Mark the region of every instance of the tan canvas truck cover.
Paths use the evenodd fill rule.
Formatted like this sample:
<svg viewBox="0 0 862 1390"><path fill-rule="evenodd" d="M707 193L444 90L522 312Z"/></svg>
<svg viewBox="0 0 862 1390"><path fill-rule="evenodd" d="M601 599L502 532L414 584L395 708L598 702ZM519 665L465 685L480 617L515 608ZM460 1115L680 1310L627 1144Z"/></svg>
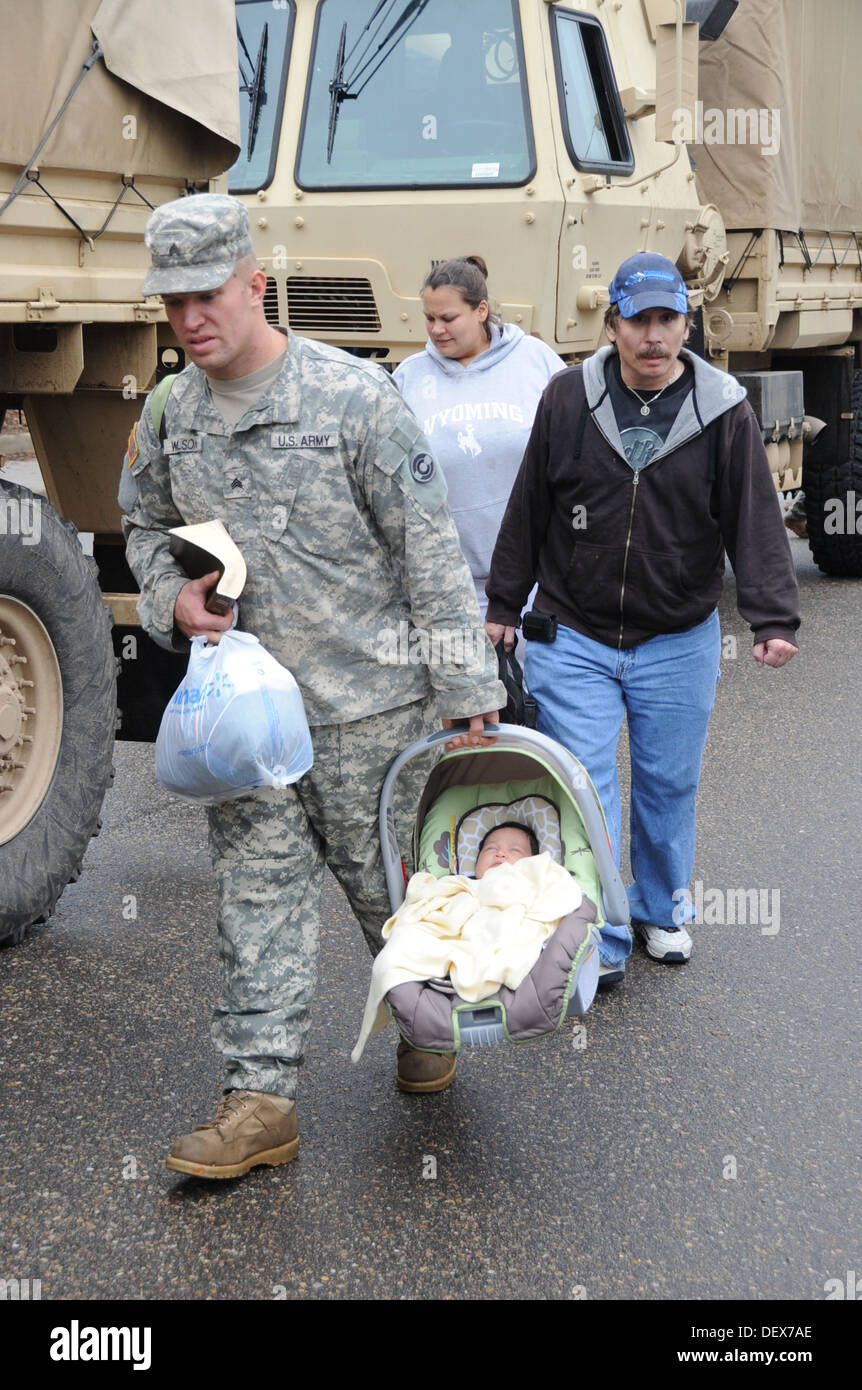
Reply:
<svg viewBox="0 0 862 1390"><path fill-rule="evenodd" d="M17 0L5 0L2 6L3 41L0 45L0 86L3 108L2 165L26 166L73 85L96 39L105 57L89 70L37 161L40 167L208 180L234 162L240 142L236 39L233 0ZM129 139L129 116L135 120L135 138Z"/></svg>
<svg viewBox="0 0 862 1390"><path fill-rule="evenodd" d="M692 149L702 201L718 205L728 230L770 228L785 231L862 229L862 104L859 100L859 56L862 51L862 3L858 0L743 0L718 41L700 44L699 83L703 142ZM742 112L758 113L757 139L752 141L750 117L740 144L738 134ZM727 143L731 123L737 142ZM724 144L716 141L722 121Z"/></svg>
<svg viewBox="0 0 862 1390"><path fill-rule="evenodd" d="M4 116L0 129L0 407L23 407L50 501L83 531L118 532L115 473L138 404L134 395L147 389L157 370L164 315L160 300L142 301L141 286L149 258L142 237L151 208L182 195L190 187L204 188L236 159L241 140L235 6L231 0L0 0L0 89Z"/></svg>

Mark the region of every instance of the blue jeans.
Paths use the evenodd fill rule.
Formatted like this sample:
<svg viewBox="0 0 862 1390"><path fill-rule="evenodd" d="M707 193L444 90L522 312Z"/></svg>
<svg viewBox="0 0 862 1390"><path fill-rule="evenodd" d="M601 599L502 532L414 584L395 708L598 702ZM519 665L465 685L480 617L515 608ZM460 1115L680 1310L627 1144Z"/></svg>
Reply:
<svg viewBox="0 0 862 1390"><path fill-rule="evenodd" d="M634 882L628 892L632 918L668 929L690 920L695 910L682 891L688 890L694 863L696 824L696 793L720 663L720 626L716 611L705 622L681 634L660 635L632 649L619 651L560 625L554 644L528 643L524 678L538 704L538 729L567 747L584 765L596 787L607 819L614 856L619 865L621 816L617 764L617 746L624 710L627 715L631 762L630 856ZM600 954L604 964L618 964L618 944L603 941Z"/></svg>

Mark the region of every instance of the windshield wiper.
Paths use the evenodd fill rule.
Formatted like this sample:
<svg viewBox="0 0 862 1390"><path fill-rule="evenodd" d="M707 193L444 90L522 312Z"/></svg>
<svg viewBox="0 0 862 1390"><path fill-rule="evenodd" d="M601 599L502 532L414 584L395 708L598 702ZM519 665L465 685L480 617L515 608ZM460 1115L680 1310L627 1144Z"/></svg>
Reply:
<svg viewBox="0 0 862 1390"><path fill-rule="evenodd" d="M344 86L343 81L343 71L345 62L346 34L347 25L345 21L341 29L332 79L329 84L330 104L327 143L327 163L331 163L336 128L341 102L351 97Z"/></svg>
<svg viewBox="0 0 862 1390"><path fill-rule="evenodd" d="M337 47L334 71L329 85L330 103L327 149L327 163L331 162L336 128L341 105L344 100L357 98L428 4L428 0L408 0L401 13L368 57L369 51L386 19L395 7L397 0L380 0L360 31L358 39L346 57L346 21L342 26ZM377 34L370 36L356 63L352 75L345 79L344 70L363 37L384 9L388 11L379 22ZM371 64L375 64L359 87L355 85Z"/></svg>
<svg viewBox="0 0 862 1390"><path fill-rule="evenodd" d="M240 60L239 67L241 81L239 90L249 95L249 112L246 159L250 159L256 142L261 108L266 102L265 73L268 42L268 24L264 22L256 62L253 66L250 78L245 74ZM237 35L247 61L251 66L251 58L237 19Z"/></svg>

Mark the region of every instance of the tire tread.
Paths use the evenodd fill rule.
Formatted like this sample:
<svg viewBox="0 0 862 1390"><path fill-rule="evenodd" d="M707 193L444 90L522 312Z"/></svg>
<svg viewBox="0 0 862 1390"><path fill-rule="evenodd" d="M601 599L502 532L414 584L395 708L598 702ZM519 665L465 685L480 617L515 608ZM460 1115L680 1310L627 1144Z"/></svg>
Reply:
<svg viewBox="0 0 862 1390"><path fill-rule="evenodd" d="M830 499L845 498L851 493L862 500L862 371L856 370L852 384L851 405L854 417L849 458L843 461L833 459L819 462L816 454L805 463L803 473L809 546L814 560L824 574L837 577L862 577L862 535L856 533L854 515L845 534L827 534L824 529L825 509Z"/></svg>
<svg viewBox="0 0 862 1390"><path fill-rule="evenodd" d="M30 606L43 622L57 651L64 693L63 733L57 767L44 801L26 827L0 850L0 879L4 883L0 910L0 947L19 943L34 922L49 919L67 883L78 873L90 838L97 827L104 794L110 782L116 710L115 672L110 619L97 584L95 562L82 552L74 524L61 518L45 499L40 499L41 535L37 544L25 548L5 540L0 545L0 591ZM0 491L5 498L27 499L33 496L27 489L2 479Z"/></svg>

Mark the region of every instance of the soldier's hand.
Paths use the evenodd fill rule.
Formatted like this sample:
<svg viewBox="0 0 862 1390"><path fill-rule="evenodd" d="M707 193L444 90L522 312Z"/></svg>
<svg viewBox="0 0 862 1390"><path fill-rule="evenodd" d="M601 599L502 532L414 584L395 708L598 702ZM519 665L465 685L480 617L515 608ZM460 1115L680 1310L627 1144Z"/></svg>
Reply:
<svg viewBox="0 0 862 1390"><path fill-rule="evenodd" d="M781 667L788 663L796 653L797 649L793 644L781 639L768 639L767 641L755 644L753 654L755 660L760 666Z"/></svg>
<svg viewBox="0 0 862 1390"><path fill-rule="evenodd" d="M189 581L179 592L174 609L174 620L177 627L188 637L205 635L210 643L217 644L223 632L231 628L233 621L233 612L220 616L209 612L205 606L208 595L220 578L220 571L215 571L196 580Z"/></svg>
<svg viewBox="0 0 862 1390"><path fill-rule="evenodd" d="M512 626L507 626L486 621L484 625L486 633L491 641L492 645L496 647L502 638L505 650L510 651L514 649L516 642L516 629Z"/></svg>
<svg viewBox="0 0 862 1390"><path fill-rule="evenodd" d="M498 723L498 713L494 711L485 714L471 717L469 723L469 728L445 744L445 750L449 751L459 747L471 747L491 745L495 739L484 736L484 726L485 722ZM444 728L452 728L456 721L445 719L441 722Z"/></svg>

